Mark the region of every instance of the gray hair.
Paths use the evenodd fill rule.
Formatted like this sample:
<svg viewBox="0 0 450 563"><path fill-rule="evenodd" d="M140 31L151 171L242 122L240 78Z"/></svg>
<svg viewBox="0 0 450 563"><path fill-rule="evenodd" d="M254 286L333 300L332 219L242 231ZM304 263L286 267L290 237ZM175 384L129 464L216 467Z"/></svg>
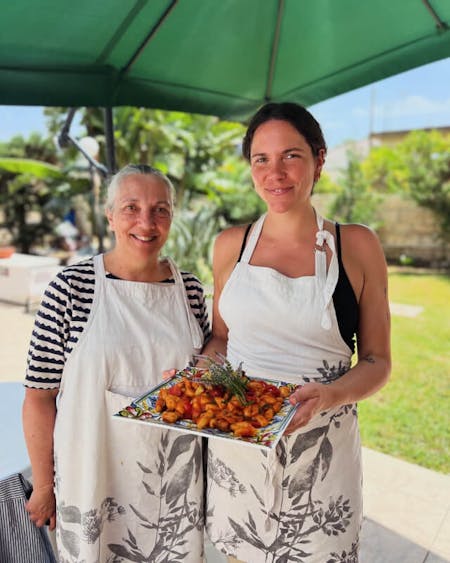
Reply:
<svg viewBox="0 0 450 563"><path fill-rule="evenodd" d="M169 191L169 196L172 209L175 204L175 197L176 193L173 185L169 178L161 171L151 166L143 164L128 164L116 173L111 179L107 189L107 196L105 204L105 209L108 211L112 211L117 193L123 180L130 175L134 175L155 176L161 179L166 185Z"/></svg>

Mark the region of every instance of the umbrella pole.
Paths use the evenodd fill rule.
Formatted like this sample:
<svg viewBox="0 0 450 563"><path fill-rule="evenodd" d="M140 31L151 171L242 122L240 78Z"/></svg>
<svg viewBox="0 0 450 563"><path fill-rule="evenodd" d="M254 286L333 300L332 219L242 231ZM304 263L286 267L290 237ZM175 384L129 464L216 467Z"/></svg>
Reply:
<svg viewBox="0 0 450 563"><path fill-rule="evenodd" d="M108 173L110 175L114 174L116 170L115 149L114 137L114 133L113 114L112 107L106 107L103 109L104 117L105 140L106 142L106 159L107 163Z"/></svg>
<svg viewBox="0 0 450 563"><path fill-rule="evenodd" d="M70 135L70 128L77 108L70 108L62 129L57 139L58 144L60 148L66 148L71 144L75 146L80 153L85 157L89 164L89 169L93 199L92 219L93 223L93 233L97 236L98 242L98 249L101 254L104 250L104 224L101 213L101 177L106 178L114 173L115 169L114 146L114 142L112 112L112 108L105 108L104 113L104 120L106 144L107 167L97 161L98 154L92 155L86 150L81 143Z"/></svg>

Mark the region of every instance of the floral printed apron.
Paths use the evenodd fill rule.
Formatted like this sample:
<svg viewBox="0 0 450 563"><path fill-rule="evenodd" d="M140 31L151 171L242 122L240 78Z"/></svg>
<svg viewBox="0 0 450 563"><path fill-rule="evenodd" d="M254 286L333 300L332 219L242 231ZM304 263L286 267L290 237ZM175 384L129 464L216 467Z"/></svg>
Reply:
<svg viewBox="0 0 450 563"><path fill-rule="evenodd" d="M55 466L55 488L57 503L57 541L60 563L114 563L122 561L200 563L203 551L203 483L201 441L195 437L171 431L163 431L147 425L113 419L113 414L161 381L163 370L175 366L184 368L202 345L204 335L190 308L181 274L174 264L169 262L176 284L133 282L106 278L102 254L94 258L96 276L94 300L87 325L65 366L59 397L54 436Z"/></svg>
<svg viewBox="0 0 450 563"><path fill-rule="evenodd" d="M308 425L281 439L275 451L268 453L257 448L219 440L209 440L208 467L207 524L208 535L217 549L248 563L279 563L290 562L315 563L356 563L358 559L358 539L362 516L361 471L360 443L356 407L352 404L320 413L312 419ZM351 351L340 335L332 298L339 274L339 270L333 236L323 229L323 219L318 215L315 257L315 275L290 278L270 268L248 265L262 229L265 217L261 217L254 227L240 262L235 267L223 290L219 304L221 314L228 328L228 357L234 366L243 360L243 368L249 376L264 377L301 384L312 381L328 383L340 377L350 368ZM330 247L332 258L327 272L325 243Z"/></svg>

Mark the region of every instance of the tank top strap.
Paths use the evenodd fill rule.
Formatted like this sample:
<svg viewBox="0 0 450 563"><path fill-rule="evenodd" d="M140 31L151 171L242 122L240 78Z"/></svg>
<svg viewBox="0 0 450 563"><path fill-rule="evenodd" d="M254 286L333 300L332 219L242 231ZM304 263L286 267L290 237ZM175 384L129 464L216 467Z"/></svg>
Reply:
<svg viewBox="0 0 450 563"><path fill-rule="evenodd" d="M342 254L341 246L340 227L340 223L336 222L335 221L336 237L336 248L339 267L341 269L343 269Z"/></svg>
<svg viewBox="0 0 450 563"><path fill-rule="evenodd" d="M265 213L255 222L252 230L248 238L248 241L241 255L240 262L248 264L250 260L255 248L261 232L267 214Z"/></svg>
<svg viewBox="0 0 450 563"><path fill-rule="evenodd" d="M241 261L242 255L246 246L248 235L250 231L253 224L254 223L249 223L246 228L245 231L244 236L241 247L239 255L237 262L239 262Z"/></svg>

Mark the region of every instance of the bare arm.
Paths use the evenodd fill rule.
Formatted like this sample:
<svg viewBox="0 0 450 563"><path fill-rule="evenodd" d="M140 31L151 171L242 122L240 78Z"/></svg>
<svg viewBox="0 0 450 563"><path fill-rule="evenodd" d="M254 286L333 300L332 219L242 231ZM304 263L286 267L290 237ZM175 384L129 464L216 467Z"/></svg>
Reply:
<svg viewBox="0 0 450 563"><path fill-rule="evenodd" d="M391 368L390 337L390 320L387 290L387 268L382 249L377 237L368 229L353 224L348 231L347 239L348 245L355 257L349 267L351 281L359 300L359 323L357 335L358 353L358 363L339 379L328 385L310 383L297 390L290 399L293 404L301 403L288 429L288 433L308 423L314 415L325 410L358 401L370 396L387 383Z"/></svg>
<svg viewBox="0 0 450 563"><path fill-rule="evenodd" d="M50 519L50 529L54 529L56 521L55 506L55 500L53 490L54 479L53 434L56 415L56 397L59 390L44 390L27 388L23 408L23 424L25 440L31 464L33 477L33 492L26 507L31 519L38 527L42 526Z"/></svg>

